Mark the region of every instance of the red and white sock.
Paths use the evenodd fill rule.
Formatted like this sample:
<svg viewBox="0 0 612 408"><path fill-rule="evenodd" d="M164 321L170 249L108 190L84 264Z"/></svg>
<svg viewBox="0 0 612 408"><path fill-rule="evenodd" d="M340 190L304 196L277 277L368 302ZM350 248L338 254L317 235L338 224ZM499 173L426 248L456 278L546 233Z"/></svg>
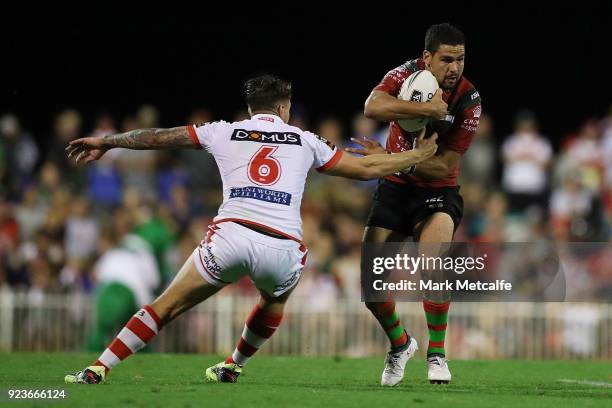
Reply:
<svg viewBox="0 0 612 408"><path fill-rule="evenodd" d="M104 366L107 372L121 361L137 351L143 348L151 339L157 335L162 326L160 319L150 306L146 305L134 315L93 365L100 365Z"/></svg>
<svg viewBox="0 0 612 408"><path fill-rule="evenodd" d="M256 305L252 311L246 323L240 340L232 355L226 359L226 363L235 363L243 367L253 354L274 334L282 319L282 314L278 314L267 311Z"/></svg>

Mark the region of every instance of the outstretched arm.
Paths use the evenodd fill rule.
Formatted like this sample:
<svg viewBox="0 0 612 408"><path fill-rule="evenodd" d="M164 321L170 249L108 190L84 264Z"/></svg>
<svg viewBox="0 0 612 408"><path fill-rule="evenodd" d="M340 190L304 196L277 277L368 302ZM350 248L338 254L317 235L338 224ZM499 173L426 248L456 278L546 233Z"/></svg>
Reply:
<svg viewBox="0 0 612 408"><path fill-rule="evenodd" d="M436 155L420 163L416 169L415 174L421 177L432 180L441 179L445 177L451 173L459 163L462 155L450 149L439 149ZM346 151L357 154L369 157L373 155L385 154L386 150L377 142L371 139L356 139L352 138L353 141L364 148L345 148Z"/></svg>
<svg viewBox="0 0 612 408"><path fill-rule="evenodd" d="M432 135L429 139L423 139L424 132L422 132L415 149L399 153L391 154L374 154L360 158L350 155L343 155L338 163L325 172L326 174L362 180L376 179L390 175L422 162L433 156L437 150L437 146L435 142L437 138L437 134Z"/></svg>
<svg viewBox="0 0 612 408"><path fill-rule="evenodd" d="M124 133L104 136L103 139L105 146L109 148L118 147L139 150L174 149L179 148L193 148L194 146L191 136L189 134L186 126L163 129L158 128L144 129L139 129Z"/></svg>
<svg viewBox="0 0 612 408"><path fill-rule="evenodd" d="M186 126L182 126L165 129L158 128L146 129L139 129L119 134L109 135L97 137L90 137L78 139L71 141L66 149L69 158L74 156L76 163L82 162L87 163L97 160L109 149L118 147L123 148L139 150L175 149L182 148L194 148L194 143Z"/></svg>

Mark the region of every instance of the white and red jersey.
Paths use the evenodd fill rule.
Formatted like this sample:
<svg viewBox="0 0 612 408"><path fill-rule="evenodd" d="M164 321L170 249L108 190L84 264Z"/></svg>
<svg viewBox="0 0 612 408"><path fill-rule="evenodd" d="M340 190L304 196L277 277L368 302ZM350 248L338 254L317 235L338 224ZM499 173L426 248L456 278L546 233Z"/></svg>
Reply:
<svg viewBox="0 0 612 408"><path fill-rule="evenodd" d="M214 221L229 219L243 220L262 225L301 240L302 235L300 207L308 170L314 166L319 172L331 168L341 157L342 151L331 143L315 134L284 123L277 115L259 114L247 120L230 123L223 121L188 126L189 133L198 148L203 148L214 156L219 169L223 184L223 202Z"/></svg>

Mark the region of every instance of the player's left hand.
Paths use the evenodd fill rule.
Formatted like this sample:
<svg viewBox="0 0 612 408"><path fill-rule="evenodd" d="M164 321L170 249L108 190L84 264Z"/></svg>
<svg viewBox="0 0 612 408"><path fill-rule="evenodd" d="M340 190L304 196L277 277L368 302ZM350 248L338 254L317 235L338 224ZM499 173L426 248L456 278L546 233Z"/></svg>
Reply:
<svg viewBox="0 0 612 408"><path fill-rule="evenodd" d="M67 152L68 158L73 158L77 164L83 162L86 164L101 158L108 149L109 148L104 147L102 137L87 137L85 138L77 139L70 142L65 151Z"/></svg>
<svg viewBox="0 0 612 408"><path fill-rule="evenodd" d="M380 143L372 139L368 138L359 139L355 138L351 138L352 141L359 145L365 149L353 148L345 148L344 150L348 152L364 156L367 156L375 154L385 154L387 153Z"/></svg>

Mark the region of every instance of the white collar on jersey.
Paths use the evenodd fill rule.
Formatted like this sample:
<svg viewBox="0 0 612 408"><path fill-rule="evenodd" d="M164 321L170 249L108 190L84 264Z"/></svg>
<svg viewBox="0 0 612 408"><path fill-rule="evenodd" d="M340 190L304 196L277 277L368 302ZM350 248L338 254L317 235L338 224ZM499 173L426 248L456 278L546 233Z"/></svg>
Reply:
<svg viewBox="0 0 612 408"><path fill-rule="evenodd" d="M281 122L279 123L284 123L282 119L277 115L271 114L256 114L251 117L251 119L255 120L259 120L268 121L274 123L277 121Z"/></svg>

